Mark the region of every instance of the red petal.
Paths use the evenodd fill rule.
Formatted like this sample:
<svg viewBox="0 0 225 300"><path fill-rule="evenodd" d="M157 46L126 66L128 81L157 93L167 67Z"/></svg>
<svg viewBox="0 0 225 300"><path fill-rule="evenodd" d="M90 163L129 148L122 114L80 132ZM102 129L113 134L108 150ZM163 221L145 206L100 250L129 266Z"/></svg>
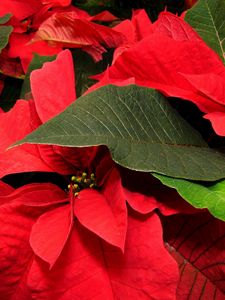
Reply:
<svg viewBox="0 0 225 300"><path fill-rule="evenodd" d="M111 83L115 84L124 80L134 77L137 84L154 88L161 90L167 95L188 99L199 105L204 105L205 97L200 94L198 90L184 78L183 74L194 75L213 73L225 79L225 70L223 65L216 53L206 46L206 44L202 41L192 41L188 40L184 41L176 41L168 37L152 34L121 54L112 66L108 69L108 75ZM98 87L102 84L101 83L98 83ZM142 56L142 60L138 59Z"/></svg>
<svg viewBox="0 0 225 300"><path fill-rule="evenodd" d="M40 211L38 210L33 210L27 207L8 205L4 205L0 207L0 267L1 265L0 279L1 283L0 288L1 299L7 300L8 299L17 299L30 300L30 294L27 288L27 275L34 256L32 250L29 245L29 237L31 228Z"/></svg>
<svg viewBox="0 0 225 300"><path fill-rule="evenodd" d="M8 147L13 143L22 138L33 130L33 124L35 117L32 112L32 106L35 104L31 101L26 101L18 100L15 105L9 112L0 114L0 131L1 135L0 146L0 177L2 177L9 174L21 172L44 171L52 171L52 169L45 164L41 158L38 151L37 147L34 145L26 145L17 147L6 151L7 147Z"/></svg>
<svg viewBox="0 0 225 300"><path fill-rule="evenodd" d="M14 188L13 188L7 184L1 181L0 182L0 197L4 196L6 196L14 191ZM0 198L1 199L0 202L0 206L2 203L2 199Z"/></svg>
<svg viewBox="0 0 225 300"><path fill-rule="evenodd" d="M126 169L122 169L121 174L123 180L124 192L126 196L126 199L130 206L136 211L142 214L147 214L151 212L156 209L159 209L163 215L171 215L179 213L183 213L190 214L197 213L200 211L194 208L180 197L176 191L165 186L158 180L148 173L142 173L133 171L129 171Z"/></svg>
<svg viewBox="0 0 225 300"><path fill-rule="evenodd" d="M213 129L215 130L216 134L221 136L225 136L225 113L223 112L213 112L205 115L204 118L210 120L210 121L212 124Z"/></svg>
<svg viewBox="0 0 225 300"><path fill-rule="evenodd" d="M132 46L137 42L141 40L145 37L151 34L152 34L153 28L152 24L147 14L144 9L141 9L133 11L132 20L126 20L122 22L118 25L113 28L117 31L120 32L126 36L126 39L125 44L115 49L113 57L113 64L119 56L126 50L130 48Z"/></svg>
<svg viewBox="0 0 225 300"><path fill-rule="evenodd" d="M225 226L224 222L214 218L207 213L201 213L201 214L190 216L181 215L165 218L164 229L164 236L170 252L178 262L180 269L180 280L177 291L177 299L181 300L192 299L224 299L225 288L224 284L225 276Z"/></svg>
<svg viewBox="0 0 225 300"><path fill-rule="evenodd" d="M131 20L135 28L136 41L138 41L151 34L153 29L153 26L145 10L143 9L138 9L140 10L133 11L132 20Z"/></svg>
<svg viewBox="0 0 225 300"><path fill-rule="evenodd" d="M83 228L77 223L71 233L70 238L54 268L50 272L44 263L39 260L34 261L29 276L28 282L32 295L39 299L54 299L67 300L76 299L83 300L90 299L103 300L124 299L135 300L140 299L144 300L155 299L174 299L178 277L178 270L177 265L165 249L163 243L161 225L157 215L153 215L145 220L129 218L129 226L124 256L118 249L107 244L103 244L92 234Z"/></svg>
<svg viewBox="0 0 225 300"><path fill-rule="evenodd" d="M182 74L190 83L197 90L204 95L205 95L205 102L204 102L201 107L198 103L196 103L202 111L207 112L214 112L212 111L219 110L225 112L225 77L219 76L215 74L211 73L207 73L209 74L194 75Z"/></svg>
<svg viewBox="0 0 225 300"><path fill-rule="evenodd" d="M13 189L5 184L2 183L1 189L8 191L5 195L5 191L0 197L0 203L9 203L11 202L19 204L19 203L28 206L42 207L60 203L66 201L67 194L57 186L53 184L49 183L44 183L40 184L38 183L28 184L16 189Z"/></svg>
<svg viewBox="0 0 225 300"><path fill-rule="evenodd" d="M98 14L93 16L92 16L87 19L90 21L95 21L110 22L117 20L118 20L118 18L114 16L114 15L107 11L103 11Z"/></svg>
<svg viewBox="0 0 225 300"><path fill-rule="evenodd" d="M35 70L31 74L31 88L34 99L37 112L42 122L44 123L51 118L65 109L72 102L76 99L75 88L75 83L73 63L72 56L69 50L65 50L58 54L56 61L45 63L42 69Z"/></svg>
<svg viewBox="0 0 225 300"><path fill-rule="evenodd" d="M30 34L12 33L10 37L9 44L10 45L9 52L9 57L13 58L20 57L24 72L26 72L31 61L34 55L34 53L38 53L40 55L44 55L49 56L57 54L62 50L60 47L52 47L45 42L46 41L41 41L34 43L30 43L31 39L32 39L34 34Z"/></svg>
<svg viewBox="0 0 225 300"><path fill-rule="evenodd" d="M32 229L30 239L30 244L35 254L37 255L45 261L49 263L51 269L59 257L63 249L70 234L73 224L72 220L71 213L70 205L67 205L56 208L42 215L33 226Z"/></svg>
<svg viewBox="0 0 225 300"><path fill-rule="evenodd" d="M116 190L118 183L112 179L116 180L115 176L110 176L109 181L105 183L106 186L102 194L97 191L93 189L88 189L81 191L75 199L74 208L74 213L78 219L80 223L88 229L93 232L106 241L111 244L118 247L123 251L124 247L126 231L127 227L127 214L125 202L125 199L121 197L120 190Z"/></svg>
<svg viewBox="0 0 225 300"><path fill-rule="evenodd" d="M154 32L155 33L161 35L167 36L175 40L179 40L180 41L184 40L201 41L201 39L197 33L192 28L192 27L181 18L171 13L167 12L162 12L159 16L157 21L153 24Z"/></svg>
<svg viewBox="0 0 225 300"><path fill-rule="evenodd" d="M38 12L39 9L41 9L42 5L39 0L28 0L30 1L24 0L3 0L5 1L1 1L0 10L0 16L5 15L5 14L10 12L11 13L17 18L20 20L22 20L28 17L37 12Z"/></svg>

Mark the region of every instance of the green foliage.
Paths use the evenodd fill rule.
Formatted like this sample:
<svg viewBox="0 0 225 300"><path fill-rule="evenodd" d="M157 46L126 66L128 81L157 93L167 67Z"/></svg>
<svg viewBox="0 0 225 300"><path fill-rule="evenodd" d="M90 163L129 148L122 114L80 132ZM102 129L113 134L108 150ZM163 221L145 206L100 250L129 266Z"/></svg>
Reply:
<svg viewBox="0 0 225 300"><path fill-rule="evenodd" d="M54 144L65 146L76 146L107 145L111 152L113 158L118 164L134 170L154 172L173 177L197 180L214 181L225 177L225 162L224 155L208 147L197 131L196 131L184 120L180 116L168 103L166 99L159 93L151 89L135 86L117 87L109 85L80 98L63 112L42 126L17 144L27 143Z"/></svg>
<svg viewBox="0 0 225 300"><path fill-rule="evenodd" d="M175 188L180 195L188 202L194 207L202 209L207 208L213 216L222 220L225 221L225 180L218 182L208 186L203 184L189 181L182 179L178 179L165 176L158 174L152 174L157 178L164 184L172 188Z"/></svg>
<svg viewBox="0 0 225 300"><path fill-rule="evenodd" d="M0 26L0 54L3 48L4 49L8 43L9 37L12 31L13 31L13 27L11 26Z"/></svg>
<svg viewBox="0 0 225 300"><path fill-rule="evenodd" d="M185 16L185 20L195 29L207 44L216 52L217 52L220 57L225 64L225 58L224 54L225 50L225 28L224 24L225 12L225 0L199 0L195 6L187 12Z"/></svg>

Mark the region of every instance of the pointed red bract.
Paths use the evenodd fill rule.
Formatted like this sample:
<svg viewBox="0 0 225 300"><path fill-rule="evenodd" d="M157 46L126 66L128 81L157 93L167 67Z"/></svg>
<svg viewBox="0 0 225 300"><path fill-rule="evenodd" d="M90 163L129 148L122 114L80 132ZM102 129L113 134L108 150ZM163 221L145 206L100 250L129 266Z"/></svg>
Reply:
<svg viewBox="0 0 225 300"><path fill-rule="evenodd" d="M197 41L201 42L201 38L193 28L181 18L171 13L167 12L161 12L159 16L157 21L153 24L153 31L155 34L167 36L175 40L180 40L178 41L186 40Z"/></svg>
<svg viewBox="0 0 225 300"><path fill-rule="evenodd" d="M41 69L36 70L31 73L31 88L37 112L40 119L42 123L44 123L53 117L61 112L70 104L76 99L75 86L75 80L74 73L72 56L69 50L64 50L63 52L59 53L56 60L52 63L45 63ZM41 82L41 88L39 87Z"/></svg>
<svg viewBox="0 0 225 300"><path fill-rule="evenodd" d="M91 189L87 189L79 193L78 197L75 198L74 207L74 213L82 225L109 243L120 248L123 252L124 248L125 240L127 228L127 216L126 199L122 187L119 173L115 168L108 177L105 182L102 189L102 193Z"/></svg>
<svg viewBox="0 0 225 300"><path fill-rule="evenodd" d="M62 199L58 187L51 184L44 184L28 185L16 190L10 192L10 187L3 184L1 184L1 193L4 187L5 192L0 195L0 263L1 267L0 278L1 281L0 288L1 299L5 300L12 299L19 299L30 300L30 294L27 285L27 278L29 270L34 258L34 254L29 244L29 240L31 229L37 219L47 208L44 206L38 205L43 201L44 202L48 201L49 205L56 203ZM36 208L32 207L32 202L38 202ZM57 189L59 193L55 193Z"/></svg>
<svg viewBox="0 0 225 300"><path fill-rule="evenodd" d="M73 215L71 218L71 210L69 205L65 205L54 209L47 212L40 217L34 225L31 232L30 240L30 244L35 254L37 255L45 261L49 263L51 269L60 255L66 243L72 229L73 223Z"/></svg>
<svg viewBox="0 0 225 300"><path fill-rule="evenodd" d="M225 223L214 218L206 212L196 215L188 215L190 216L180 215L174 216L164 219L164 237L169 251L178 262L180 270L180 279L177 291L177 299L181 300L192 299L216 299L220 300L224 299L225 295L224 281L225 279L225 254L224 250L225 242Z"/></svg>
<svg viewBox="0 0 225 300"><path fill-rule="evenodd" d="M163 245L161 227L159 219L157 215L153 215L146 220L142 220L137 218L129 218L128 227L128 232L124 254L112 246L104 244L94 235L76 223L66 246L61 256L51 271L48 270L46 265L41 261L36 259L30 269L28 283L31 294L37 298L50 299L57 299L68 300L74 297L79 297L80 300L85 299L96 299L100 300L111 299L135 299L174 299L178 275L178 270L175 262L166 251Z"/></svg>

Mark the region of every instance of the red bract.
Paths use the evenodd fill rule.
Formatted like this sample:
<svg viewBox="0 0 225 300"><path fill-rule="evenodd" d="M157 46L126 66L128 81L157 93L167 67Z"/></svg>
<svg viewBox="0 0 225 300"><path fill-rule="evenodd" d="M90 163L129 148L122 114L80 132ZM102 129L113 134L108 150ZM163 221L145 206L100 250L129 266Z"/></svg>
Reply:
<svg viewBox="0 0 225 300"><path fill-rule="evenodd" d="M180 18L168 13L163 13L158 20L153 26L152 34L151 34L137 42L132 46L114 59L114 63L107 71L107 83L120 84L130 79L135 79L136 84L158 89L168 96L178 97L192 101L205 113L207 113L206 118L211 119L215 129L220 134L225 134L224 123L221 114L225 112L224 97L225 67L216 53L208 47L202 39L195 33L191 27ZM95 77L101 81L97 85L92 86L90 90L94 89L105 84L106 80L102 80L103 74ZM207 78L211 78L210 82Z"/></svg>
<svg viewBox="0 0 225 300"><path fill-rule="evenodd" d="M55 6L68 6L70 5L72 0L41 0L42 4L46 5Z"/></svg>
<svg viewBox="0 0 225 300"><path fill-rule="evenodd" d="M37 171L55 171L62 174L70 174L78 171L76 170L88 168L89 161L95 154L95 148L77 149L43 145L42 146L28 145L9 150L6 150L12 143L25 136L50 118L61 112L65 108L76 99L75 88L74 71L72 57L69 51L66 50L59 54L56 60L51 63L46 63L42 69L34 71L31 75L31 87L34 100L25 101L23 100L18 100L15 106L9 112L0 114L0 129L2 138L0 143L1 163L0 177L13 173Z"/></svg>
<svg viewBox="0 0 225 300"><path fill-rule="evenodd" d="M165 218L164 223L164 237L171 255L177 260L180 270L180 279L177 291L177 299L181 300L192 299L204 299L209 300L213 299L220 300L224 299L225 290L224 286L225 270L225 255L224 251L225 241L225 224L219 220L215 219L206 212L200 214L191 216L179 215Z"/></svg>
<svg viewBox="0 0 225 300"><path fill-rule="evenodd" d="M174 299L178 275L177 265L165 249L163 243L161 225L158 217L154 212L147 217L136 216L131 212L127 222L125 201L121 197L121 189L115 190L118 186L118 180L114 180L115 171L113 171L101 191L89 190L84 190L71 201L73 197L68 199L68 195L52 184L33 184L22 187L12 192L6 189L5 195L0 196L2 204L0 208L0 249L4 249L4 253L0 252L1 270L1 284L0 288L2 300L17 297L21 299L70 299L76 297L80 299L127 299ZM10 235L11 231L16 234L16 238ZM122 245L124 254L119 250ZM84 207L86 211L81 219ZM117 192L112 196L112 189ZM52 266L51 270L45 260ZM93 192L93 198L88 194ZM32 250L29 245L29 236ZM82 226L80 222L82 218Z"/></svg>
<svg viewBox="0 0 225 300"><path fill-rule="evenodd" d="M74 34L70 38L71 45L67 41L65 46L70 46L76 42L79 43L79 48L85 48L95 59L100 59L102 53L106 50L99 44L103 42L108 47L117 47L121 39L121 34L115 32L111 29L105 26L101 26L92 22L93 21L112 21L116 19L113 15L106 11L103 12L95 16L91 16L86 12L70 5L71 1L66 0L45 0L41 1L35 0L36 6L31 4L26 4L22 1L18 3L18 10L24 13L23 18L18 12L14 15L9 22L14 28L14 30L10 37L9 44L10 48L8 54L10 58L20 58L25 73L34 53L37 53L41 55L51 55L59 53L65 45L62 40L55 43L54 36L51 36L52 42L48 40L48 44L45 40L46 36L43 36L43 31L50 26L50 29L56 33L58 38L65 38L62 36L58 36L61 31L62 33L67 25L69 16L73 16L73 20L80 29L74 28ZM1 11L11 11L10 9L14 2L9 1L5 8ZM84 39L89 39L88 48ZM27 11L24 12L24 6L26 6ZM51 31L47 33L51 35ZM83 36L80 35L82 31ZM73 28L74 24L71 25Z"/></svg>
<svg viewBox="0 0 225 300"><path fill-rule="evenodd" d="M49 56L57 54L62 50L61 47L49 47L47 43L45 41L41 41L34 43L30 43L30 42L34 35L33 33L30 34L12 33L9 40L10 46L9 48L8 55L10 58L14 58L19 57L24 71L26 72L31 61L35 52L41 55Z"/></svg>
<svg viewBox="0 0 225 300"><path fill-rule="evenodd" d="M47 41L51 44L56 45L63 47L82 48L86 51L92 55L95 60L98 60L102 58L101 54L106 51L102 45L110 48L117 47L125 41L125 36L120 33L115 31L111 28L94 23L84 19L77 18L77 14L73 12L60 12L53 15L44 22L41 25L39 29L36 34L34 41L41 40Z"/></svg>
<svg viewBox="0 0 225 300"><path fill-rule="evenodd" d="M5 1L1 1L0 10L0 16L4 15L7 13L11 13L19 20L23 20L37 12L41 9L42 5L40 0L32 0L28 1L24 0L3 0Z"/></svg>

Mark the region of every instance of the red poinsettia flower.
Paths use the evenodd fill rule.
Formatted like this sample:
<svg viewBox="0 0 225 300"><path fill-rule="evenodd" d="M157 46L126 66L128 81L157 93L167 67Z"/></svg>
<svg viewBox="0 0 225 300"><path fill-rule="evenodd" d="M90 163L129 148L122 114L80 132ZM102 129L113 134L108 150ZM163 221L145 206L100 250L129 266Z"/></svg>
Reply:
<svg viewBox="0 0 225 300"><path fill-rule="evenodd" d="M210 119L214 128L218 134L225 135L224 116L225 111L224 100L225 72L224 66L218 55L211 49L206 44L190 26L181 18L167 12L163 12L160 16L157 22L152 25L152 33L147 36L136 43L116 58L112 66L107 69L107 78L105 73L94 77L100 81L96 85L91 87L90 91L107 83L120 84L130 79L135 80L136 84L158 89L166 95L169 96L179 97L193 102L206 114L206 118Z"/></svg>
<svg viewBox="0 0 225 300"><path fill-rule="evenodd" d="M16 295L22 299L30 299L34 296L38 299L70 299L78 295L80 299L94 298L101 299L162 299L174 299L178 277L178 271L176 263L165 249L163 244L161 227L159 218L153 210L156 206L151 204L152 198L148 197L149 203L148 213L145 217L136 214L129 210L129 217L127 218L126 200L132 197L123 188L118 170L114 166L109 172L107 160L103 159L95 174L104 174L103 178L98 178L102 185L99 189L89 188L81 189L76 196L72 190L69 195L52 184L30 184L13 191L10 187L0 183L3 187L0 197L0 249L4 249L4 254L0 251L0 260L3 267L1 271L1 296L5 299ZM143 195L136 193L136 200L142 200Z"/></svg>

